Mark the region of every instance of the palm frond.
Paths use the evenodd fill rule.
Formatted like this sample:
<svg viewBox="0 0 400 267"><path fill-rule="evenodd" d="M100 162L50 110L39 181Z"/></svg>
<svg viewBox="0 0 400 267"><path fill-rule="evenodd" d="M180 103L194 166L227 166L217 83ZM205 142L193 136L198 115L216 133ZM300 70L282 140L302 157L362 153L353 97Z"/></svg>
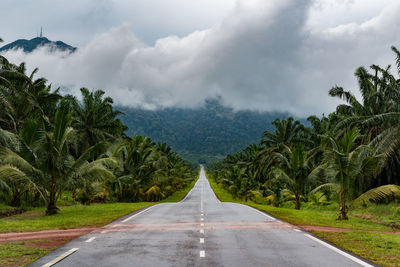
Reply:
<svg viewBox="0 0 400 267"><path fill-rule="evenodd" d="M388 185L385 185L374 188L364 193L357 198L353 201L353 204L357 204L360 203L364 205L365 205L370 202L379 203L385 200L397 198L400 198L400 186L392 184Z"/></svg>
<svg viewBox="0 0 400 267"><path fill-rule="evenodd" d="M327 190L331 190L338 191L339 187L339 185L335 183L325 183L327 184L323 184L319 186L318 186L311 191L310 193L313 194L318 193L316 192Z"/></svg>

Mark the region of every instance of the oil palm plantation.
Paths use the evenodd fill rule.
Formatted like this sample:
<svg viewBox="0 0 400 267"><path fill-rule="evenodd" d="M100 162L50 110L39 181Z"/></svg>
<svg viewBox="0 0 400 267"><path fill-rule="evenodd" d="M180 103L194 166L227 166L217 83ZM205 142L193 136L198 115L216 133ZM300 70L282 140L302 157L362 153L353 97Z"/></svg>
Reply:
<svg viewBox="0 0 400 267"><path fill-rule="evenodd" d="M70 152L71 143L74 142L76 132L70 127L72 118L72 114L63 104L56 112L53 124L46 125L49 120L33 121L26 122L19 136L19 146L13 150L3 146L0 147L0 158L3 165L0 168L0 179L12 179L15 181L22 181L36 190L42 197L46 205L46 214L52 214L57 213L57 201L70 182L74 180L95 180L113 177L113 173L107 169L107 165L115 164L114 160L110 158L104 158L89 163L87 160L95 147L90 148L78 158L74 158Z"/></svg>

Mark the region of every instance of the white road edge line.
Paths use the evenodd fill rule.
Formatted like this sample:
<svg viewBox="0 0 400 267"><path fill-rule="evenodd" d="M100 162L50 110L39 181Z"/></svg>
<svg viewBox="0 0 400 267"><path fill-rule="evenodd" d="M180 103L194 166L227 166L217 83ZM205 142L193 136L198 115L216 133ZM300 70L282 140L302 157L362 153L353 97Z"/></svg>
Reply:
<svg viewBox="0 0 400 267"><path fill-rule="evenodd" d="M93 241L96 237L92 237L87 240L85 242L89 243Z"/></svg>
<svg viewBox="0 0 400 267"><path fill-rule="evenodd" d="M204 238L200 238L200 243L204 243Z"/></svg>
<svg viewBox="0 0 400 267"><path fill-rule="evenodd" d="M186 195L180 202L179 200L179 203L184 202L187 198L188 197L190 196L195 188L197 183L198 183L200 179L200 175L199 173L199 177L197 181L193 187Z"/></svg>
<svg viewBox="0 0 400 267"><path fill-rule="evenodd" d="M192 192L195 187L194 185L193 187L180 202L184 202L192 193Z"/></svg>
<svg viewBox="0 0 400 267"><path fill-rule="evenodd" d="M149 210L153 208L155 206L152 206L144 210L129 217L123 220L122 223L126 222L131 219Z"/></svg>
<svg viewBox="0 0 400 267"><path fill-rule="evenodd" d="M101 231L101 234L103 234L107 232L108 231L105 230Z"/></svg>
<svg viewBox="0 0 400 267"><path fill-rule="evenodd" d="M294 231L298 232L302 232L302 231L298 229L294 229Z"/></svg>
<svg viewBox="0 0 400 267"><path fill-rule="evenodd" d="M203 258L205 257L205 251L200 251L200 257Z"/></svg>
<svg viewBox="0 0 400 267"><path fill-rule="evenodd" d="M77 251L80 248L73 248L63 254L59 256L53 260L41 266L44 267L48 267L52 266L65 258Z"/></svg>
<svg viewBox="0 0 400 267"><path fill-rule="evenodd" d="M247 207L263 215L273 221L276 221L276 219L270 216L265 213L258 210L252 207L245 205ZM237 205L241 205L243 204L239 204ZM237 204L236 202L235 204Z"/></svg>
<svg viewBox="0 0 400 267"><path fill-rule="evenodd" d="M336 252L342 255L359 264L363 266L369 267L373 267L373 265L371 265L349 254L327 243L323 241L308 234L303 234L307 237L319 243Z"/></svg>

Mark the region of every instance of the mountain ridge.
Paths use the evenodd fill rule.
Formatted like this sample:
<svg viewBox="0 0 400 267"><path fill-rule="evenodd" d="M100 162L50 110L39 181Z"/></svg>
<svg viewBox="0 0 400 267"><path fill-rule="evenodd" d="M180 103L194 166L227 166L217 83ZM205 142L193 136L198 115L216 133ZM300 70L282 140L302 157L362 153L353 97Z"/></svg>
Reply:
<svg viewBox="0 0 400 267"><path fill-rule="evenodd" d="M283 118L291 115L287 113L271 112L262 112L247 110L235 111L231 108L223 106L216 100L211 100L206 102L205 107L192 109L186 108L168 108L156 110L145 110L138 108L132 108L117 106L115 108L125 113L119 118L130 128L126 133L129 137L133 134L144 135L148 136L157 142L164 142L171 146L173 150L178 152L182 157L193 162L198 162L203 163L217 160L222 158L228 154L241 151L249 145L254 143L258 143L264 131L268 130L272 131L274 128L271 122L277 118Z"/></svg>
<svg viewBox="0 0 400 267"><path fill-rule="evenodd" d="M77 48L67 44L61 41L52 41L45 37L36 37L29 40L25 39L19 39L15 41L5 45L0 48L0 52L2 52L15 49L22 49L26 53L30 53L34 50L40 47L45 45L49 46L52 51L59 50L63 51L67 51L71 53L75 52Z"/></svg>

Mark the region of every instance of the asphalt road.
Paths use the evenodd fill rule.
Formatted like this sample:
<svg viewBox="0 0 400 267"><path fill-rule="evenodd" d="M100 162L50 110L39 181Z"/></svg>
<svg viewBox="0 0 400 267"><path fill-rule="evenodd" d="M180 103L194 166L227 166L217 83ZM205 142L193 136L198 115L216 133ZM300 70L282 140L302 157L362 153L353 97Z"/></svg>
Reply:
<svg viewBox="0 0 400 267"><path fill-rule="evenodd" d="M221 203L214 194L202 170L198 181L184 200L178 203L169 203L159 204L126 217L105 227L98 232L86 235L74 240L34 262L29 266L42 266L54 262L58 259L64 258L54 266L157 266L313 266L370 266L368 263L327 244L306 233L247 206L233 203Z"/></svg>

